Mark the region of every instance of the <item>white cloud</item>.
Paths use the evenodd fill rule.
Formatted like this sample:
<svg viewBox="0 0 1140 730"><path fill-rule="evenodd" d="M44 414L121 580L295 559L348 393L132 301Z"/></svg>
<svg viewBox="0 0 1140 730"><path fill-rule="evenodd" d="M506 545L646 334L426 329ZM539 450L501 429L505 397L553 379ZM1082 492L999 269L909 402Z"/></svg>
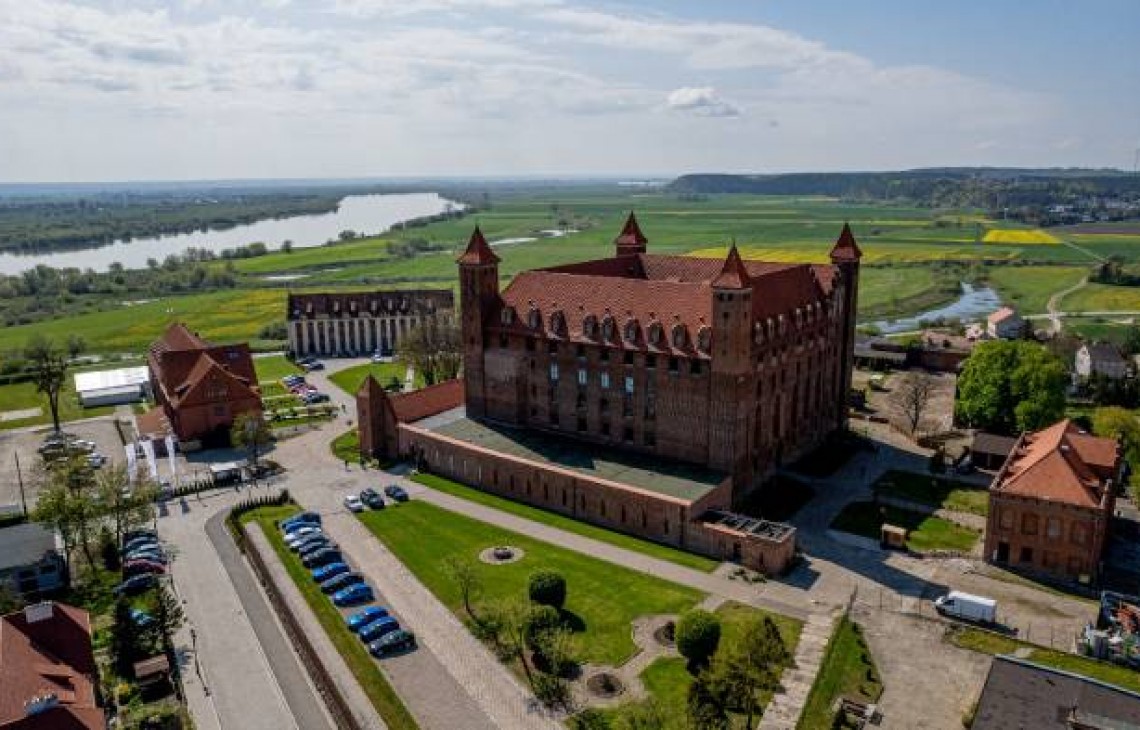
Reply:
<svg viewBox="0 0 1140 730"><path fill-rule="evenodd" d="M669 93L666 103L670 109L691 113L699 116L716 117L735 117L740 115L740 110L717 94L713 87L681 87Z"/></svg>

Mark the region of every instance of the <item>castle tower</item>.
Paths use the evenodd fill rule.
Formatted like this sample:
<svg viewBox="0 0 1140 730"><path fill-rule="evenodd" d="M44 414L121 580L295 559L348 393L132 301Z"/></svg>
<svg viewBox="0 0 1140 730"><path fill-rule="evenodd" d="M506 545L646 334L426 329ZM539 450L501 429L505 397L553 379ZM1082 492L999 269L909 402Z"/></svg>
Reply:
<svg viewBox="0 0 1140 730"><path fill-rule="evenodd" d="M733 476L734 495L746 493L751 487L753 472L751 445L753 441L754 417L751 406L755 381L751 350L751 335L753 324L753 290L750 277L734 242L730 249L721 271L711 284L713 300L711 391L709 432L710 465L728 472Z"/></svg>
<svg viewBox="0 0 1140 730"><path fill-rule="evenodd" d="M647 239L641 231L634 213L631 211L621 232L614 240L617 256L625 256L646 253Z"/></svg>
<svg viewBox="0 0 1140 730"><path fill-rule="evenodd" d="M467 415L477 418L485 416L486 408L483 327L499 295L498 263L500 259L491 249L477 225L465 251L458 259L460 290L461 324Z"/></svg>
<svg viewBox="0 0 1140 730"><path fill-rule="evenodd" d="M857 310L859 266L862 253L851 231L849 224L845 223L840 235L830 254L831 261L839 270L843 287L842 313L840 335L841 356L838 361L840 371L837 375L838 402L837 421L836 426L842 428L847 424L848 401L852 380L853 358Z"/></svg>

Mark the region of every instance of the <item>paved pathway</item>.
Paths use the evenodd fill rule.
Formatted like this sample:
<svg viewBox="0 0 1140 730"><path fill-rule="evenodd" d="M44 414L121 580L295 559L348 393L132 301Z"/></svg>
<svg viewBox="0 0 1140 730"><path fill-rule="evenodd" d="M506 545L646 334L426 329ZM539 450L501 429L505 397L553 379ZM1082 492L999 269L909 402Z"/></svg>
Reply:
<svg viewBox="0 0 1140 730"><path fill-rule="evenodd" d="M793 667L785 671L781 678L782 692L776 694L764 713L759 726L760 730L787 730L796 726L803 711L809 693L822 664L835 622L835 616L818 612L812 614L804 625L794 657Z"/></svg>
<svg viewBox="0 0 1140 730"><path fill-rule="evenodd" d="M1048 299L1047 306L1048 317L1050 321L1050 332L1055 335L1060 333L1062 328L1062 314L1060 310L1061 301L1070 294L1084 287L1088 284L1088 277L1084 276L1077 284L1055 293Z"/></svg>

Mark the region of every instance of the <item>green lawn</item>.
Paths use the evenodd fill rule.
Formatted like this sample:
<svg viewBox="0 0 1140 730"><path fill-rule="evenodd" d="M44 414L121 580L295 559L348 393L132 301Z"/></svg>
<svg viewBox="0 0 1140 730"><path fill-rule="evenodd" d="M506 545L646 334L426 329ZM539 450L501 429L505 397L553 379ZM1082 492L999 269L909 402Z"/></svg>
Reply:
<svg viewBox="0 0 1140 730"><path fill-rule="evenodd" d="M399 363L366 363L339 371L329 376L330 381L350 395L354 395L369 374L376 378L380 385L386 389L392 384L394 378L402 390L406 375L406 366ZM424 385L422 375L416 374L415 385L418 389Z"/></svg>
<svg viewBox="0 0 1140 730"><path fill-rule="evenodd" d="M1075 312L1108 311L1140 311L1140 287L1117 286L1091 283L1063 299L1061 307L1064 311Z"/></svg>
<svg viewBox="0 0 1140 730"><path fill-rule="evenodd" d="M248 512L241 517L242 524L256 522L260 526L291 577L361 686L388 727L394 729L413 729L419 726L382 673L376 660L371 657L363 643L348 629L340 612L320 590L295 554L289 551L282 541L280 532L276 527L275 522L297 511L297 506L264 507Z"/></svg>
<svg viewBox="0 0 1140 730"><path fill-rule="evenodd" d="M876 508L872 502L854 502L847 505L831 524L831 528L863 536L879 541L881 527L884 522L906 528L909 532L908 547L917 552L941 550L969 551L979 538L979 533L943 519L887 506Z"/></svg>
<svg viewBox="0 0 1140 730"><path fill-rule="evenodd" d="M458 616L464 617L459 589L442 569L444 558L456 556L470 560L483 584L483 602L490 603L526 595L527 578L540 568L558 571L567 581L566 609L576 627L573 645L580 661L618 665L628 659L637 650L631 638L631 621L638 616L680 612L692 607L704 597L698 591L527 537L416 500L378 511L362 513L359 519L405 564L412 573ZM523 549L525 556L517 562L494 566L479 561L478 556L485 548L506 544Z"/></svg>
<svg viewBox="0 0 1140 730"><path fill-rule="evenodd" d="M986 268L987 283L1002 295L1003 300L1017 307L1022 314L1031 314L1047 312L1047 302L1052 295L1078 283L1089 271L1087 267L1067 266L1004 266ZM1062 305L1067 306L1067 299Z"/></svg>
<svg viewBox="0 0 1140 730"><path fill-rule="evenodd" d="M52 423L46 396L37 392L34 382L23 382L0 386L0 412L25 410L37 407L42 408L42 414L36 417L0 421L0 430ZM75 392L73 374L69 372L59 400L60 416L61 423L81 419L111 414L115 411L115 406L105 406L90 408L82 408Z"/></svg>
<svg viewBox="0 0 1140 730"><path fill-rule="evenodd" d="M935 507L983 516L988 515L988 492L986 488L955 480L924 474L891 470L883 475L873 487L879 490L880 494L892 496Z"/></svg>
<svg viewBox="0 0 1140 730"><path fill-rule="evenodd" d="M439 491L576 534L681 565L706 572L714 570L720 563L716 560L589 524L557 513L511 500L431 474L419 474L411 478L416 482Z"/></svg>
<svg viewBox="0 0 1140 730"><path fill-rule="evenodd" d="M354 462L358 461L360 457L359 432L354 428L345 432L333 439L330 443L330 448L334 456L338 459Z"/></svg>
<svg viewBox="0 0 1140 730"><path fill-rule="evenodd" d="M861 627L845 616L840 621L832 637L819 672L812 686L797 728L801 730L813 730L833 727L832 722L835 714L831 709L838 698L845 696L870 702L878 700L883 690L882 682L871 653L862 635Z"/></svg>
<svg viewBox="0 0 1140 730"><path fill-rule="evenodd" d="M947 639L956 646L991 655L1012 654L1022 649L1021 657L1036 663L1091 678L1135 692L1140 692L1140 673L1125 667L1074 654L1042 647L977 628L955 626L948 631Z"/></svg>
<svg viewBox="0 0 1140 730"><path fill-rule="evenodd" d="M295 374L302 374L302 370L282 355L274 355L270 356L258 357L253 358L256 374L259 382L272 382L276 383L285 376Z"/></svg>

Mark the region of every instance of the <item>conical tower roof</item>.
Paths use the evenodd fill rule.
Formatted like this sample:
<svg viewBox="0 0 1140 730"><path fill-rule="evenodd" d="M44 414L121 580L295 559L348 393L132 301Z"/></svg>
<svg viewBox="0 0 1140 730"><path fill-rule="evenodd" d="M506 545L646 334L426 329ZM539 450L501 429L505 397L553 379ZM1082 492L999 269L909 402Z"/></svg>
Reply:
<svg viewBox="0 0 1140 730"><path fill-rule="evenodd" d="M862 254L848 223L845 223L838 239L830 254L832 261L857 261L861 258Z"/></svg>
<svg viewBox="0 0 1140 730"><path fill-rule="evenodd" d="M723 267L720 273L712 282L713 288L728 289L744 289L750 287L750 279L745 265L734 242L730 248Z"/></svg>
<svg viewBox="0 0 1140 730"><path fill-rule="evenodd" d="M635 215L631 210L621 232L614 242L615 244L623 246L643 246L647 243L647 239L642 232Z"/></svg>
<svg viewBox="0 0 1140 730"><path fill-rule="evenodd" d="M456 263L470 265L483 265L496 264L500 261L499 257L495 254L487 242L478 225L476 225L464 253L458 258Z"/></svg>

